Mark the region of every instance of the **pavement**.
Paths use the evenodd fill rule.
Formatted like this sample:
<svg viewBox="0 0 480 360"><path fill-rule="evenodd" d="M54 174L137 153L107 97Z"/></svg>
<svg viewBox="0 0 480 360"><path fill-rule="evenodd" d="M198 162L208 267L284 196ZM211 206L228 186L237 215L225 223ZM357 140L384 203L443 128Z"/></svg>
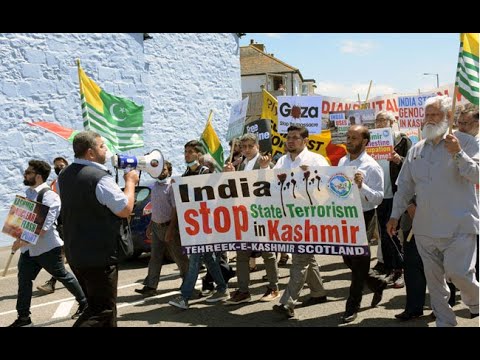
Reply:
<svg viewBox="0 0 480 360"><path fill-rule="evenodd" d="M394 315L402 312L405 301L405 288L399 289L387 288L378 307L371 309L372 292L365 290L361 308L355 321L344 325L340 319L345 310L345 306L351 275L339 256L317 256L328 297L328 302L303 308L298 306L295 310L295 318L289 319L272 311L272 306L279 301L259 302L266 289L266 282L261 279L265 273L262 258L257 259L257 266L259 270L251 274L251 302L237 305L207 304L203 298L190 301L190 309L182 310L168 305L168 301L178 295L181 282L176 264L167 264L162 269L162 275L156 296L144 298L133 290L142 287L141 283L147 272L148 256L143 255L139 259L121 264L118 288L118 326L123 327L435 327L435 323L428 315L406 322L395 320ZM69 292L59 283L54 294L42 295L35 287L42 284L51 276L42 270L34 283L34 291L32 299L31 317L35 327L71 327L75 321L69 318L77 310L77 304ZM16 319L15 307L17 286L16 269L19 251L14 257L6 276L1 277L11 250L7 247L0 249L0 327L6 327ZM470 319L470 312L457 295L457 303L454 308L459 327L479 327L479 319ZM280 268L280 289L282 292L288 282L289 269L288 265ZM237 285L235 277L229 281L229 290L234 291ZM372 246L372 267L376 262L376 246ZM303 288L300 301L307 298L309 293L308 288ZM425 307L424 315L430 314L431 310ZM197 289L201 284L199 279ZM426 304L429 304L428 294Z"/></svg>

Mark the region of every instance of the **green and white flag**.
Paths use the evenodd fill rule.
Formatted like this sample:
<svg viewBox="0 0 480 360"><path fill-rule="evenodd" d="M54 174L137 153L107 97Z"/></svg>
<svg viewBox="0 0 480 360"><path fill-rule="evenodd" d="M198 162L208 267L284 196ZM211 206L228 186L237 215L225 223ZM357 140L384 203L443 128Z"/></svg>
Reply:
<svg viewBox="0 0 480 360"><path fill-rule="evenodd" d="M460 50L457 70L456 83L455 85L458 86L458 91L470 102L478 106L479 104L479 33L462 33L460 37Z"/></svg>
<svg viewBox="0 0 480 360"><path fill-rule="evenodd" d="M143 137L143 111L144 107L136 104L130 100L112 95L107 93L98 86L93 80L88 77L80 66L78 66L82 107L82 114L84 121L84 128L99 133L106 141L107 147L113 152L124 151L144 146Z"/></svg>

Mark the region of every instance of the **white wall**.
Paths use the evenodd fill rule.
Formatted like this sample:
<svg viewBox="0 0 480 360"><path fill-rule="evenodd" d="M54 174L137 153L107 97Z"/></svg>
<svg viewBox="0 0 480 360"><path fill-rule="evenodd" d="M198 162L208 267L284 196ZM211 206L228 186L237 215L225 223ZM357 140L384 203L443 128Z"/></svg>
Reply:
<svg viewBox="0 0 480 360"><path fill-rule="evenodd" d="M53 134L28 126L25 122L42 120L56 122L64 126L80 130L83 126L79 96L77 68L74 59L80 58L84 70L104 90L115 95L128 98L145 106L144 117L144 148L132 150L131 154L140 155L158 147L173 164L174 174L180 174L183 170L183 144L192 139L198 139L203 130L210 108L215 111L213 124L227 151L229 146L224 141L231 103L241 99L239 48L238 39L234 33L216 34L152 34L153 38L144 42L142 33L91 34L70 34L16 33L12 34L0 34L0 112L0 171L3 175L0 181L0 226L2 226L7 212L16 194L23 194L25 190L22 173L28 165L28 160L34 158L51 162L54 157L61 155L72 161L73 155L71 144ZM11 237L0 234L0 246L11 243ZM148 180L149 175L142 175L142 179Z"/></svg>
<svg viewBox="0 0 480 360"><path fill-rule="evenodd" d="M244 93L255 92L261 92L261 88L260 87L261 85L265 85L266 77L265 75L256 75L254 76L243 76L241 79L242 92Z"/></svg>

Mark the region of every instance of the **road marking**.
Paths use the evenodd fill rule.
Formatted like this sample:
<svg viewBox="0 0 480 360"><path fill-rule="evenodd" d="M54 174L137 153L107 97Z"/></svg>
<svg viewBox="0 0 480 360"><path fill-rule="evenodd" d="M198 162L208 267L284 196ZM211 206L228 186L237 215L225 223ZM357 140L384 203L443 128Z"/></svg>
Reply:
<svg viewBox="0 0 480 360"><path fill-rule="evenodd" d="M52 319L61 318L68 316L75 302L74 300L70 301L65 301L61 302L59 306L57 308L53 316L52 315Z"/></svg>

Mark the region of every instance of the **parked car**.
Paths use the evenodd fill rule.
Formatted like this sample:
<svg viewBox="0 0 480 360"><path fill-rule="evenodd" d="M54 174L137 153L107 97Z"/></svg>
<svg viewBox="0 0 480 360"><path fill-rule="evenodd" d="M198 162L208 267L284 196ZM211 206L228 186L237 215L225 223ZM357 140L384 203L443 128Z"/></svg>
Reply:
<svg viewBox="0 0 480 360"><path fill-rule="evenodd" d="M151 193L154 183L143 186L136 186L135 191L135 199L134 206L130 222L133 243L134 245L134 252L132 256L132 259L138 258L142 253L151 251L151 240L146 237L146 230L149 223L150 223L152 210L151 197ZM172 258L168 250L163 261L166 263L173 262Z"/></svg>
<svg viewBox="0 0 480 360"><path fill-rule="evenodd" d="M148 186L136 186L135 191L135 199L134 206L130 222L133 244L134 242L134 252L132 258L137 258L144 252L150 252L151 246L151 240L146 237L146 230L151 218L151 190L153 184Z"/></svg>

